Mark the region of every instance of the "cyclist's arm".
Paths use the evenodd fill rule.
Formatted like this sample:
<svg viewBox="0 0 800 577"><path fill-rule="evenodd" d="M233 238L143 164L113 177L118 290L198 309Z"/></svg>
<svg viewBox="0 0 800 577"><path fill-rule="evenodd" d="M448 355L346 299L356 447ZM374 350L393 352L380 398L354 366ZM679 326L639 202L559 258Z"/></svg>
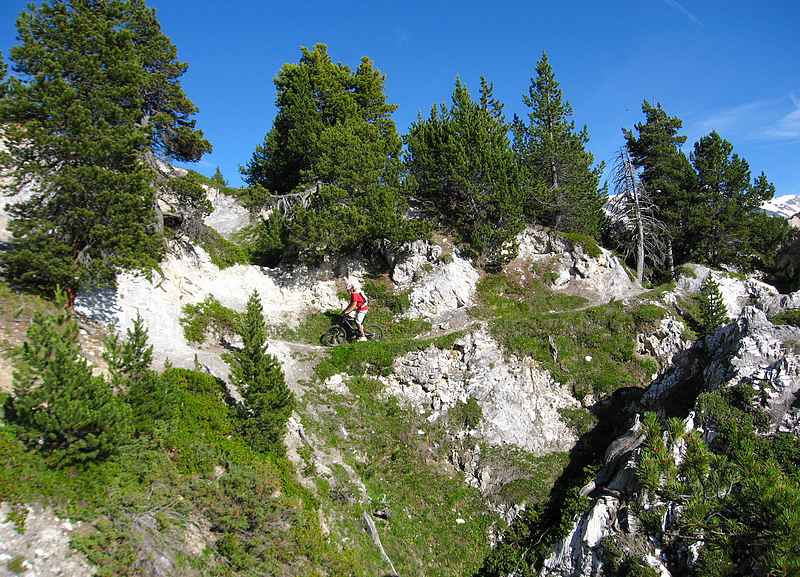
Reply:
<svg viewBox="0 0 800 577"><path fill-rule="evenodd" d="M351 300L349 304L342 312L343 316L354 310L356 306L355 299L351 297Z"/></svg>

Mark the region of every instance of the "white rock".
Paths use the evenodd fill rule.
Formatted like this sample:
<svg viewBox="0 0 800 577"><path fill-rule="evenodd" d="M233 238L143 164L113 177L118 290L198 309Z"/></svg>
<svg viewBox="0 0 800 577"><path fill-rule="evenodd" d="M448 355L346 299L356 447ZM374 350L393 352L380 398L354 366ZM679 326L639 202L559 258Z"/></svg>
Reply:
<svg viewBox="0 0 800 577"><path fill-rule="evenodd" d="M524 262L550 271L554 275L553 288L581 296L594 301L607 301L611 299L622 299L641 293L642 289L630 276L619 259L606 249L601 249L600 257L593 257L587 254L581 246L563 238L557 232L538 226L528 228L517 236L516 240L519 247L517 263Z"/></svg>
<svg viewBox="0 0 800 577"><path fill-rule="evenodd" d="M326 272L302 269L284 271L248 265L237 265L221 270L216 267L202 248L196 248L196 255L182 254L168 256L161 266L163 276L154 275L151 279L129 273L119 274L116 288L95 290L78 294L75 310L92 320L114 326L121 334L131 327L137 315L141 315L153 346L156 363L161 365L167 358L177 367L194 368L195 358L218 378L227 379L228 368L218 354L187 342L180 322L185 305L198 303L211 295L227 307L241 311L253 289L259 293L269 325L294 324L309 313L341 306L335 283ZM285 344L277 342L270 344L270 352L280 357L287 371L296 364Z"/></svg>
<svg viewBox="0 0 800 577"><path fill-rule="evenodd" d="M65 522L54 515L53 511L37 506L29 506L25 522L25 532L20 534L13 523L7 519L11 510L8 504L0 502L0 563L4 563L0 570L0 574L4 575L5 563L17 557L25 558L22 564L30 573L25 573L39 577L56 577L60 575L68 575L72 577L88 577L96 573L82 555L71 548L69 531L64 528Z"/></svg>
<svg viewBox="0 0 800 577"><path fill-rule="evenodd" d="M456 520L456 524L461 525L466 523L466 521L462 518L457 518Z"/></svg>
<svg viewBox="0 0 800 577"><path fill-rule="evenodd" d="M593 356L587 355L585 357L585 362L589 363L592 362L593 358L591 357Z"/></svg>
<svg viewBox="0 0 800 577"><path fill-rule="evenodd" d="M446 263L440 262L432 266L431 270L412 283L409 297L411 305L407 315L413 318L436 319L473 304L476 286L480 276L478 272L468 260L462 258L454 252L450 261Z"/></svg>
<svg viewBox="0 0 800 577"><path fill-rule="evenodd" d="M531 359L506 358L498 344L484 327L471 332L457 342L454 350L442 350L432 347L426 350L409 353L395 360L394 374L383 378L387 394L394 395L421 413L427 412L437 407L434 420L458 403L475 397L482 411L482 419L478 429L479 435L492 445L512 444L538 454L570 449L575 441L574 433L560 419L558 408L580 406L564 387L554 382L551 376Z"/></svg>
<svg viewBox="0 0 800 577"><path fill-rule="evenodd" d="M204 223L219 232L223 237L228 238L249 224L250 224L250 212L245 208L234 198L221 193L215 189L204 185L213 209L211 213L205 217Z"/></svg>

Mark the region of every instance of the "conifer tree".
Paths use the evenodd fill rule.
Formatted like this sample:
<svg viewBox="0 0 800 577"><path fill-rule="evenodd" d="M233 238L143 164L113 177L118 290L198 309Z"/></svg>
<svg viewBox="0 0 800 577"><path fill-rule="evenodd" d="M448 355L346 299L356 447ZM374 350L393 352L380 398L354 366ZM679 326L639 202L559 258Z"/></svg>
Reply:
<svg viewBox="0 0 800 577"><path fill-rule="evenodd" d="M27 334L27 339L19 353L18 368L13 374L14 396L10 401L10 419L20 427L20 437L30 445L46 453L51 463L59 465L79 463L102 459L110 455L129 438L131 431L131 413L129 407L114 394L110 385L101 377L93 376L91 368L81 354L78 338L78 325L67 310L63 308L54 314L37 313ZM59 297L58 302L63 305L63 299Z"/></svg>
<svg viewBox="0 0 800 577"><path fill-rule="evenodd" d="M641 170L641 181L651 194L659 216L667 228L670 242L667 266L671 268L675 261L684 262L691 250L692 239L689 230L689 216L692 206L692 191L695 187L691 164L680 148L686 141L686 137L678 134L683 122L679 118L669 116L659 103L653 104L644 99L642 107L646 122L635 124L633 130L623 129L626 145L634 166Z"/></svg>
<svg viewBox="0 0 800 577"><path fill-rule="evenodd" d="M536 66L536 77L531 79L528 94L523 96L523 101L530 109L527 123L516 117L513 123L514 149L524 177L524 184L528 197L527 213L530 220L551 226L558 230L578 232L598 237L603 220L602 208L606 198L605 190L599 186L603 163L593 168L593 155L585 149L589 136L587 128L576 131L571 104L565 100L547 56L543 54Z"/></svg>
<svg viewBox="0 0 800 577"><path fill-rule="evenodd" d="M493 95L492 85L482 77L479 101L473 100L466 86L457 78L449 109L445 106L433 107L427 119L420 118L411 126L407 138L408 150L406 164L415 186L413 196L441 226L451 228L478 255L487 262L498 261L501 248L517 234L523 225L521 193L517 182L513 153L508 139L508 125L503 118L502 105Z"/></svg>
<svg viewBox="0 0 800 577"><path fill-rule="evenodd" d="M698 322L703 336L712 335L720 327L727 323L729 320L727 309L718 284L709 273L702 285L698 295L699 313L699 317Z"/></svg>
<svg viewBox="0 0 800 577"><path fill-rule="evenodd" d="M223 192L227 189L228 185L223 175L219 166L217 166L215 172L215 173L211 179L212 186L218 190L216 191Z"/></svg>
<svg viewBox="0 0 800 577"><path fill-rule="evenodd" d="M397 106L386 102L383 74L365 57L356 70L332 61L324 45L318 44L312 49L303 48L300 62L284 65L275 80L278 112L271 129L242 172L251 189L263 188L284 201L285 210L280 223L276 220L263 230L271 235L277 223L283 227L283 254L311 262L373 247L386 241L395 245L416 237L419 232L404 219L408 204L400 193L401 150L402 144L391 116ZM251 196L271 202L277 198L259 193Z"/></svg>
<svg viewBox="0 0 800 577"><path fill-rule="evenodd" d="M153 347L148 344L148 333L141 318L138 313L132 327L127 330L126 337L122 342L114 332L106 339L103 357L107 363L113 386L118 387L143 380L149 373L152 362Z"/></svg>
<svg viewBox="0 0 800 577"><path fill-rule="evenodd" d="M12 207L13 249L3 256L7 274L17 282L48 290L59 284L72 294L83 282L110 282L119 268L150 268L159 262L162 249L161 224L156 194L170 196L171 180L164 177L163 160L196 161L211 148L192 118L197 111L178 83L187 66L177 60L175 47L161 31L154 12L141 0L46 0L25 10L16 22L20 43L10 50L16 76L7 81L0 108L10 155L8 166L18 185L33 185L33 197ZM186 179L169 199L177 206L205 207L203 190L198 184Z"/></svg>
<svg viewBox="0 0 800 577"><path fill-rule="evenodd" d="M690 158L697 174L696 190L690 217L689 227L693 234L692 256L698 261L703 261L715 266L730 264L749 269L754 239L757 243L761 232L751 227L753 217L764 203L774 196L775 188L763 173L751 182L749 165L746 160L733 153L733 145L714 131L696 142Z"/></svg>
<svg viewBox="0 0 800 577"><path fill-rule="evenodd" d="M293 409L294 398L285 381L283 372L277 360L266 352L266 329L261 301L255 290L249 297L246 311L241 321L239 331L243 344L242 349L231 353L228 360L231 370L231 382L241 391L244 401L242 409L242 433L257 450L279 454L284 453L283 437L286 431L286 424Z"/></svg>

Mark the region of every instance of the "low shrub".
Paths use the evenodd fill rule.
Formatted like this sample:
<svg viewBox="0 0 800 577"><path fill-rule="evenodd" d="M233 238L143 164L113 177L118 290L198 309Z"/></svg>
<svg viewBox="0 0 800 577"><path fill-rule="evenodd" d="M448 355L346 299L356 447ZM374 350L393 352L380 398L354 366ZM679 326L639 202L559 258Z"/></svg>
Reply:
<svg viewBox="0 0 800 577"><path fill-rule="evenodd" d="M211 227L204 226L201 231L199 237L199 242L202 247L208 254L213 264L220 269L224 269L237 264L246 264L250 262L250 255L248 249L241 245L227 239Z"/></svg>
<svg viewBox="0 0 800 577"><path fill-rule="evenodd" d="M588 235L574 232L562 232L561 236L575 246L579 246L591 257L598 258L602 255L602 251L596 239Z"/></svg>
<svg viewBox="0 0 800 577"><path fill-rule="evenodd" d="M800 309L791 309L778 314L770 319L773 324L778 325L788 325L798 327L800 327Z"/></svg>
<svg viewBox="0 0 800 577"><path fill-rule="evenodd" d="M217 339L230 339L235 335L241 314L223 305L215 298L209 295L205 300L199 303L185 305L183 309L183 315L180 321L184 331L184 335L187 341L199 344L204 342L211 334Z"/></svg>

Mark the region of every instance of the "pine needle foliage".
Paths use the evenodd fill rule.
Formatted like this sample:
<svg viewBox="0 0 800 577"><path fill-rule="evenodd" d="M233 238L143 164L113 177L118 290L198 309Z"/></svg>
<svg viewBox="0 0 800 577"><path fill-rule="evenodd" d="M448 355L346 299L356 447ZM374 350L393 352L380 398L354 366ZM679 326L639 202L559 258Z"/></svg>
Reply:
<svg viewBox="0 0 800 577"><path fill-rule="evenodd" d="M449 109L444 105L433 107L428 118L419 118L411 127L406 139L408 147L406 162L414 187L413 196L426 213L443 228L452 230L470 250L488 264L501 260L501 250L523 228L522 199L516 176L514 157L508 137L509 126L503 118L502 105L493 95L493 87L485 78L481 78L480 99L473 100L466 85L457 78Z"/></svg>
<svg viewBox="0 0 800 577"><path fill-rule="evenodd" d="M286 451L282 441L286 431L286 425L294 406L294 396L286 384L283 372L279 363L274 357L266 352L266 327L263 314L263 308L258 294L255 290L250 296L246 309L239 326L239 335L242 339L242 348L230 354L228 360L231 370L231 382L241 391L244 402L241 411L241 432L255 450L281 455Z"/></svg>
<svg viewBox="0 0 800 577"><path fill-rule="evenodd" d="M111 385L101 377L92 375L92 369L81 354L78 336L78 325L70 313L65 309L55 314L36 313L26 339L18 354L18 367L13 376L14 394L9 403L11 421L20 428L19 437L32 447L45 453L50 463L56 465L80 464L104 459L114 454L118 447L129 440L132 429L130 408L114 394ZM59 296L60 304L64 305L64 298Z"/></svg>
<svg viewBox="0 0 800 577"><path fill-rule="evenodd" d="M28 187L32 196L11 207L12 250L2 255L7 275L19 284L51 292L58 285L72 293L84 283L111 283L118 268L150 269L159 263L163 246L162 230L163 222L155 197L173 185L164 175L164 160L196 161L211 148L192 118L197 111L178 81L188 67L177 60L176 48L161 30L154 11L141 0L46 0L23 11L16 22L19 42L10 53L16 75L5 81L0 111L9 152L3 165L18 187ZM202 189L187 178L174 180L178 191L168 194L178 213L186 203L191 214L196 208L207 209Z"/></svg>
<svg viewBox="0 0 800 577"><path fill-rule="evenodd" d="M527 197L527 212L529 220L550 226L557 230L583 233L598 238L603 221L602 208L606 198L605 189L600 186L600 177L604 168L603 162L593 168L594 156L586 149L589 139L587 127L576 132L571 104L565 99L547 55L543 54L536 66L536 77L531 79L528 93L523 96L523 102L530 109L527 122L516 116L513 123L514 149L522 174Z"/></svg>
<svg viewBox="0 0 800 577"><path fill-rule="evenodd" d="M729 320L728 312L718 284L710 274L703 282L699 293L697 297L699 308L699 327L703 336L712 335L720 327L726 324Z"/></svg>

